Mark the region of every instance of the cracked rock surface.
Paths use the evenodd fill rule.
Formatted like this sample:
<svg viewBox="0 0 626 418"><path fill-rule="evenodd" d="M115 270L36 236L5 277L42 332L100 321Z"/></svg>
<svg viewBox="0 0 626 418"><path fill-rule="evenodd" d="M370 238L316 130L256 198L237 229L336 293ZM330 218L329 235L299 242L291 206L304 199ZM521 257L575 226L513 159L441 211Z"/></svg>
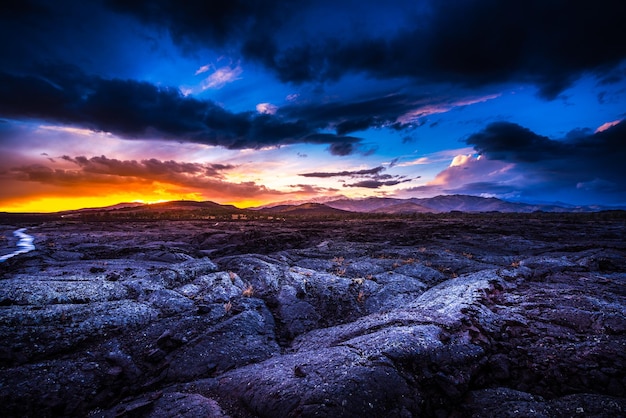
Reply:
<svg viewBox="0 0 626 418"><path fill-rule="evenodd" d="M37 249L0 263L0 410L2 416L181 417L415 417L573 417L613 417L626 415L626 215L617 212L592 214L447 214L368 219L205 222L199 221L88 223L65 221L0 226L7 249L14 230L25 226Z"/></svg>

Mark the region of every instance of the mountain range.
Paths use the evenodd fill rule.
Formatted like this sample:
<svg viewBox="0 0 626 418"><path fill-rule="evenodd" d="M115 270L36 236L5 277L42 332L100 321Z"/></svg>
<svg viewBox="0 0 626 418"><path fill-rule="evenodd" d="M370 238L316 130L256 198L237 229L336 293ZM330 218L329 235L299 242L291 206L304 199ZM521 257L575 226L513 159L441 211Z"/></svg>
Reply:
<svg viewBox="0 0 626 418"><path fill-rule="evenodd" d="M467 195L442 195L430 198L415 198L405 199L372 197L363 199L350 199L345 197L334 200L329 200L324 203L296 203L273 205L258 208L254 210L279 212L294 211L296 207L305 210L308 205L317 212L321 212L321 207L325 207L349 212L366 213L401 214L422 213L443 213L455 211L466 212L491 212L530 213L539 211L546 212L592 212L605 210L626 209L622 207L594 206L577 206L565 204L534 204L511 202L491 197L487 198Z"/></svg>
<svg viewBox="0 0 626 418"><path fill-rule="evenodd" d="M534 204L510 202L492 197L488 198L465 195L443 195L430 198L415 198L405 199L372 197L361 199L351 199L341 196L333 200L304 201L289 201L255 208L241 209L231 205L224 205L209 201L190 201L182 200L151 204L132 202L97 208L90 208L46 214L48 216L59 215L63 217L117 215L131 217L194 217L246 218L250 216L336 216L347 215L351 213L388 214L445 213L454 211L474 213L483 212L521 213L544 212L594 212L606 210L626 210L626 207L590 206L577 206L565 204ZM44 214L20 214L30 216L44 216ZM5 214L10 216L15 214Z"/></svg>

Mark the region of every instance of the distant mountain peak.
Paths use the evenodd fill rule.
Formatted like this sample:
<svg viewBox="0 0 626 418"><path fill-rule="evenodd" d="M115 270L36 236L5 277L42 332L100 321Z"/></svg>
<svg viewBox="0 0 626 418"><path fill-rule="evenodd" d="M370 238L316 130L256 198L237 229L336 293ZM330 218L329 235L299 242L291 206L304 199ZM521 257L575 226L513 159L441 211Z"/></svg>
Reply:
<svg viewBox="0 0 626 418"><path fill-rule="evenodd" d="M296 205L283 205L285 204L260 209L259 212L280 214L301 215L314 215L318 216L325 215L337 215L350 213L350 211L334 208L325 204L314 202L309 202Z"/></svg>
<svg viewBox="0 0 626 418"><path fill-rule="evenodd" d="M332 196L320 196L312 198L307 199L291 200L280 201L257 207L249 208L255 210L285 205L286 206L295 206L310 203L317 203L324 204L331 201L345 199L350 199L344 195L334 195Z"/></svg>
<svg viewBox="0 0 626 418"><path fill-rule="evenodd" d="M391 214L432 212L432 213L458 211L465 212L514 212L527 213L539 211L550 212L588 212L614 208L591 206L583 206L548 204L532 204L517 202L511 202L493 197L484 197L469 195L454 194L450 195L443 195L427 198L407 198L409 199L371 197L363 199L350 199L346 198L327 202L328 206L339 209L364 213L387 213Z"/></svg>
<svg viewBox="0 0 626 418"><path fill-rule="evenodd" d="M322 197L306 201L285 201L257 208L241 209L231 205L225 205L210 201L176 200L149 204L136 202L129 202L98 208L88 208L58 213L63 215L97 213L111 213L115 212L138 213L170 212L180 211L200 214L209 212L224 215L260 212L271 214L318 216L340 215L350 213L407 214L418 213L443 213L455 211L466 212L507 212L528 213L540 211L547 212L595 212L603 210L624 210L626 207L590 206L578 206L560 203L533 203L511 202L492 197L484 197L469 195L454 194L452 195L443 195L427 198L410 198L404 199L389 197L369 197L352 199L342 195L330 197Z"/></svg>

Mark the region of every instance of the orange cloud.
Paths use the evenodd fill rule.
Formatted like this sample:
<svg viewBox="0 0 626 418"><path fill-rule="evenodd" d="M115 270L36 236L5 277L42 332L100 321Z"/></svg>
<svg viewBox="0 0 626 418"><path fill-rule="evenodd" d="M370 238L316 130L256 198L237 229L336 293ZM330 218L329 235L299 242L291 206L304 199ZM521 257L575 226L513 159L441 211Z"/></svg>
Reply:
<svg viewBox="0 0 626 418"><path fill-rule="evenodd" d="M596 133L602 132L622 122L622 120L614 120L616 121L607 122L598 127L595 132Z"/></svg>
<svg viewBox="0 0 626 418"><path fill-rule="evenodd" d="M182 199L203 200L215 200L221 202L254 202L274 200L286 192L271 189L251 181L241 182L232 182L225 179L223 173L236 168L229 164L206 164L148 159L139 161L113 159L102 156L89 158L82 156L74 157L64 156L46 164L33 163L2 169L0 173L0 180L3 185L0 195L0 211L55 211L59 210L113 204L123 201L149 201Z"/></svg>
<svg viewBox="0 0 626 418"><path fill-rule="evenodd" d="M122 202L138 201L149 202L173 200L209 200L241 207L257 206L281 200L305 199L323 194L336 194L337 188L328 187L272 183L276 176L260 172L251 177L250 167L231 164L186 162L158 159L124 160L99 156L89 157L82 156L72 157L66 156L51 158L41 157L39 161L26 160L21 165L11 166L7 160L0 161L0 211L11 212L46 212L113 205Z"/></svg>

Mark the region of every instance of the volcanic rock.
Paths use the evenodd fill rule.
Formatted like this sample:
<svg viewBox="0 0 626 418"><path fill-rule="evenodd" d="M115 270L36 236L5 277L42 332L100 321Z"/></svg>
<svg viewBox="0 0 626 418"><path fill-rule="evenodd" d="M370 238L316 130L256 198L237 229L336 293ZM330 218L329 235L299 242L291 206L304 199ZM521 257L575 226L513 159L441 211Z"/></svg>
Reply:
<svg viewBox="0 0 626 418"><path fill-rule="evenodd" d="M8 259L0 265L0 397L3 416L284 417L443 416L577 416L610 417L626 415L626 218L622 212L569 215L565 218L547 214L446 214L361 218L208 222L203 220L99 222L54 221L37 224L5 224L0 230L8 233L26 226L37 249Z"/></svg>

